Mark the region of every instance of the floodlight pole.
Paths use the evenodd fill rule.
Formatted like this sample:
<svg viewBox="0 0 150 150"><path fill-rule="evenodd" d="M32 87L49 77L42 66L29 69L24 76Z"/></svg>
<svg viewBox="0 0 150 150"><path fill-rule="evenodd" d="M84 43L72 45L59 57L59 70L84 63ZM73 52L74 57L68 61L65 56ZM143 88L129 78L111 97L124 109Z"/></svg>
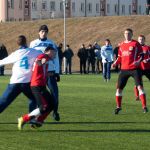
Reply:
<svg viewBox="0 0 150 150"><path fill-rule="evenodd" d="M64 16L64 51L66 48L66 0L63 0L63 4ZM66 58L64 56L63 60L64 64L64 74L66 71Z"/></svg>

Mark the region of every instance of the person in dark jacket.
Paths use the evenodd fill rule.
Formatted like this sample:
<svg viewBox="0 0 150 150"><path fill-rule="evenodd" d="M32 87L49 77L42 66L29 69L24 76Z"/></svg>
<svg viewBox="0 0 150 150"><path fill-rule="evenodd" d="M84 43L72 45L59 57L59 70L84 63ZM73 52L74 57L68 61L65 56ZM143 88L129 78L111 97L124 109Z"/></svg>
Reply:
<svg viewBox="0 0 150 150"><path fill-rule="evenodd" d="M120 44L117 44L119 45L115 47L113 51L114 57L114 61L116 61L118 57L118 52ZM120 68L118 64L117 66L113 67L115 68L114 71L118 73L119 72L119 68Z"/></svg>
<svg viewBox="0 0 150 150"><path fill-rule="evenodd" d="M82 44L80 49L79 49L77 54L80 60L80 72L82 75L83 71L85 75L86 73L86 63L88 55L88 53L86 49L84 44Z"/></svg>
<svg viewBox="0 0 150 150"><path fill-rule="evenodd" d="M68 71L68 65L69 67L69 74L72 74L71 68L72 66L72 58L74 55L73 51L72 50L68 44L65 51L64 51L63 55L66 59L66 65L65 72L67 75Z"/></svg>
<svg viewBox="0 0 150 150"><path fill-rule="evenodd" d="M91 64L92 69L92 73L95 73L95 54L93 46L90 44L89 45L89 46L87 50L88 52L88 64L87 73L89 73L90 66Z"/></svg>
<svg viewBox="0 0 150 150"><path fill-rule="evenodd" d="M62 49L63 45L64 44L60 43L57 48L58 50L59 63L60 67L59 65L60 69L60 74L62 74L62 63L63 57L63 53Z"/></svg>
<svg viewBox="0 0 150 150"><path fill-rule="evenodd" d="M1 60L8 56L8 53L6 48L1 42L0 45L0 60ZM0 69L0 75L3 76L4 74L4 66L1 66Z"/></svg>

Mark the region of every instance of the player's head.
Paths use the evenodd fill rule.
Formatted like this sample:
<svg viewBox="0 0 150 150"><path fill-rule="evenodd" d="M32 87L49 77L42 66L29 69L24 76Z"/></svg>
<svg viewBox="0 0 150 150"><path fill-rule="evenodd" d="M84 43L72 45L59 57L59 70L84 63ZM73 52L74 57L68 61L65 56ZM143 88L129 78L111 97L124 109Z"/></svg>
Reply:
<svg viewBox="0 0 150 150"><path fill-rule="evenodd" d="M39 38L42 39L47 38L48 30L49 32L47 25L42 25L41 27L40 25L39 32Z"/></svg>
<svg viewBox="0 0 150 150"><path fill-rule="evenodd" d="M138 40L138 42L142 45L146 44L145 43L145 36L143 35L139 35Z"/></svg>
<svg viewBox="0 0 150 150"><path fill-rule="evenodd" d="M20 35L19 37L18 35L17 42L18 46L27 46L27 41L25 36L24 35Z"/></svg>
<svg viewBox="0 0 150 150"><path fill-rule="evenodd" d="M55 58L56 54L56 49L51 45L50 45L45 49L44 53L48 55L51 59Z"/></svg>
<svg viewBox="0 0 150 150"><path fill-rule="evenodd" d="M111 43L109 39L107 39L106 38L105 43L106 46L111 45Z"/></svg>
<svg viewBox="0 0 150 150"><path fill-rule="evenodd" d="M127 28L124 32L124 34L125 40L130 41L132 40L133 32L133 30L129 28Z"/></svg>

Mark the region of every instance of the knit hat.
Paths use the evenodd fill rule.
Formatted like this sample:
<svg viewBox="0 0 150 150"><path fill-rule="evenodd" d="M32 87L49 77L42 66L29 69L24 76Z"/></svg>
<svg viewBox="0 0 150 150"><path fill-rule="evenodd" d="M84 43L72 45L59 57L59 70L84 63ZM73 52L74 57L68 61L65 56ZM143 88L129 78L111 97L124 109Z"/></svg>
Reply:
<svg viewBox="0 0 150 150"><path fill-rule="evenodd" d="M40 25L39 32L42 30L46 31L47 33L49 30L47 26L48 25L42 25L41 27Z"/></svg>

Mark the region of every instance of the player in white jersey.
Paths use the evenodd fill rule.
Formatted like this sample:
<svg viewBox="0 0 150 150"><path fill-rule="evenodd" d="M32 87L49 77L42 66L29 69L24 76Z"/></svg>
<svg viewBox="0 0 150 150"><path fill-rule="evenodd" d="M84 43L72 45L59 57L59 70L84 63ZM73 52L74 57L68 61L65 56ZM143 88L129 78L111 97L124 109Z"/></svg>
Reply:
<svg viewBox="0 0 150 150"><path fill-rule="evenodd" d="M60 119L60 117L58 111L58 87L57 82L60 81L59 70L59 63L58 52L56 44L51 40L47 39L48 32L48 28L47 25L42 25L39 29L39 38L35 40L30 43L30 47L35 49L38 50L42 50L44 53L45 48L51 45L57 50L56 55L56 57L52 60L49 61L48 72L48 82L47 84L49 88L54 96L54 109L53 116L56 121L59 121Z"/></svg>
<svg viewBox="0 0 150 150"><path fill-rule="evenodd" d="M36 51L33 49L27 47L26 41L26 37L22 35L18 37L17 42L18 46L20 47L19 49L12 53L7 57L2 60L0 60L0 65L13 64L12 72L12 76L11 77L10 82L7 87L3 94L0 98L0 113L4 111L8 106L11 102L12 103L19 94L22 93L30 99L31 103L31 107L32 107L35 102L35 99L33 95L32 94L30 87L30 83L32 72L32 67L35 60L38 55L42 53L41 51ZM32 110L34 108L29 108Z"/></svg>

